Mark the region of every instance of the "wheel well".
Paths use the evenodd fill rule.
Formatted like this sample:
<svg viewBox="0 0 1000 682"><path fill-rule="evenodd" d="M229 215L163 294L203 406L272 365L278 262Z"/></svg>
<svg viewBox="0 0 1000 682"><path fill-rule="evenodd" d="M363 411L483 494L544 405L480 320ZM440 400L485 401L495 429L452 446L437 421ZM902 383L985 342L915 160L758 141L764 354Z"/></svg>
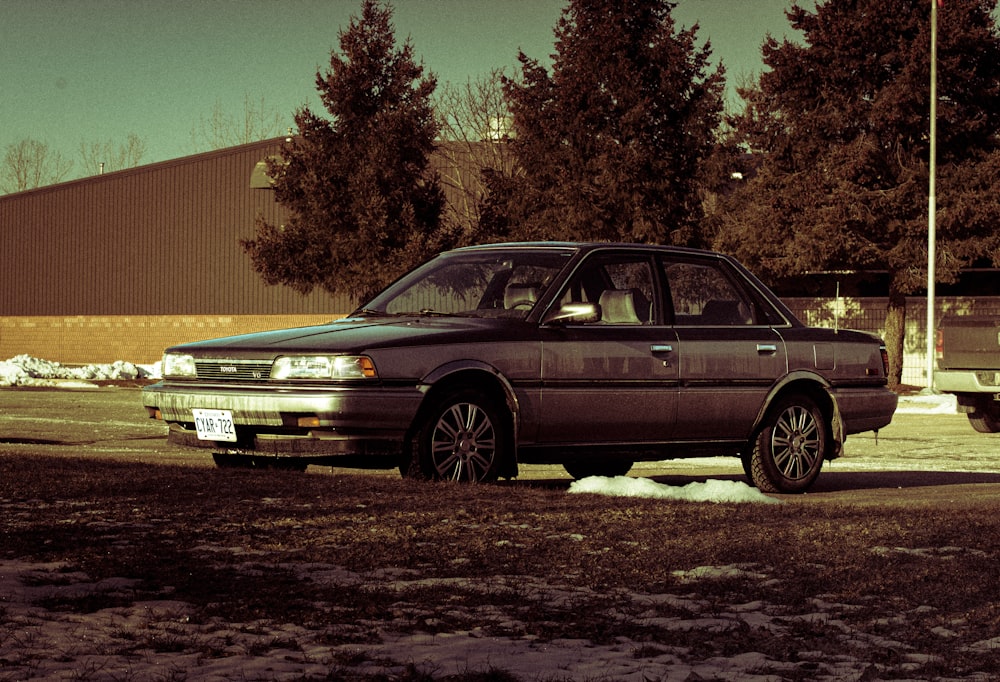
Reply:
<svg viewBox="0 0 1000 682"><path fill-rule="evenodd" d="M408 429L405 440L405 448L409 451L419 429L429 410L444 396L463 389L473 389L481 391L495 401L497 405L505 407L505 412L509 419L508 427L512 438L515 462L510 465L516 467L516 457L517 445L516 426L517 420L515 398L497 375L483 369L467 368L450 373L438 380L429 387L413 421Z"/></svg>
<svg viewBox="0 0 1000 682"><path fill-rule="evenodd" d="M760 432L767 417L775 404L788 396L799 395L804 395L813 400L822 412L828 440L833 444L834 434L832 424L834 416L835 407L833 399L821 384L807 379L798 379L781 387L769 400L760 415L751 437L750 448ZM828 454L837 452L838 448L834 445L829 450Z"/></svg>
<svg viewBox="0 0 1000 682"><path fill-rule="evenodd" d="M422 404L422 408L432 404L443 395L467 388L479 390L496 400L498 404L507 406L509 412L514 412L511 406L511 401L504 387L495 375L481 369L467 369L451 373L431 385Z"/></svg>

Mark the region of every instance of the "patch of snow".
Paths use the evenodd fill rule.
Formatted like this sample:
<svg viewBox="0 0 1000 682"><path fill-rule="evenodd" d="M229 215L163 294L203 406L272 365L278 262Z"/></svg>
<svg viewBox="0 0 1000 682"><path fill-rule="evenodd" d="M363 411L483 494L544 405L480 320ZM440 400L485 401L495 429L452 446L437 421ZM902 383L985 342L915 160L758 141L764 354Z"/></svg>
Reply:
<svg viewBox="0 0 1000 682"><path fill-rule="evenodd" d="M0 638L0 660L4 660L4 679L160 679L173 678L217 681L327 679L333 671L344 679L392 679L422 675L437 678L501 671L521 680L557 679L625 682L710 680L757 681L808 679L824 681L868 679L878 660L879 679L912 679L937 660L899 641L872 634L861 622L840 620L840 614L865 607L814 599L804 614L790 613L788 605L759 600L736 605L700 597L698 584L728 577L763 583L773 579L771 568L758 564L702 566L678 573L680 594L617 590L610 596L551 580L521 575L497 575L439 580L440 584L490 595L503 586L523 592L529 602L555 604L566 598L567 609L590 597L607 618L632 619L638 632L660 632L660 638L619 636L603 643L586 638L544 638L533 632L530 621L522 620L520 602L488 607L454 606L455 627L441 630L440 612L408 597L426 580L398 582L328 564L278 564L302 579L329 585L332 594L361 585L395 590L400 598L387 618L346 622L331 607L327 623L312 626L263 619L243 624L197 619L198 608L176 599L140 600L87 613L50 610L44 602L53 595L128 595L135 581L120 579L97 581L62 564L0 559L0 585L9 637ZM753 640L740 638L753 630L793 644L796 622L823 629L827 651L804 648L784 661L752 648ZM734 650L724 655L670 642L669 632L712 635L733 633ZM1000 649L1000 636L957 647L964 652L988 656ZM924 607L899 614L901 627L918 618ZM973 672L946 679L987 680L988 675ZM940 627L933 634L956 640L956 631ZM254 561L231 570L260 571L260 565ZM672 607L684 614L661 613L657 605ZM171 647L151 647L159 641Z"/></svg>
<svg viewBox="0 0 1000 682"><path fill-rule="evenodd" d="M957 396L950 394L933 394L919 393L921 394L900 396L896 414L957 414Z"/></svg>
<svg viewBox="0 0 1000 682"><path fill-rule="evenodd" d="M154 379L160 377L160 362L153 365L139 365L122 360L104 364L90 364L82 366L65 366L58 362L40 359L23 353L0 363L0 387L21 386L74 388L92 386L89 382L105 380L121 380Z"/></svg>
<svg viewBox="0 0 1000 682"><path fill-rule="evenodd" d="M587 493L611 496L648 498L695 502L734 503L753 503L780 504L779 500L769 497L744 482L719 480L712 479L704 482L695 482L679 487L659 483L647 478L636 478L621 476L611 478L594 476L574 481L569 488L569 493Z"/></svg>
<svg viewBox="0 0 1000 682"><path fill-rule="evenodd" d="M682 582L692 582L704 580L715 580L731 578L765 580L768 576L763 573L751 570L755 566L750 564L742 565L733 564L724 566L702 566L689 570L676 570L671 573Z"/></svg>

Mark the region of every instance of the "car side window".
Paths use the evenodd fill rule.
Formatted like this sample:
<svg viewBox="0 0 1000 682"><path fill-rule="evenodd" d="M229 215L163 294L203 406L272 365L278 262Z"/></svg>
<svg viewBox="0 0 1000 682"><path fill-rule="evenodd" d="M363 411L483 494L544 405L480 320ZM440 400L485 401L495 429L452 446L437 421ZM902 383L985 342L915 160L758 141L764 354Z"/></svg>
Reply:
<svg viewBox="0 0 1000 682"><path fill-rule="evenodd" d="M672 300L675 324L679 326L736 326L753 324L752 307L724 273L712 265L696 263L670 263L665 269Z"/></svg>
<svg viewBox="0 0 1000 682"><path fill-rule="evenodd" d="M602 255L593 258L580 269L570 281L561 300L561 304L574 303L596 303L600 312L600 320L594 324L613 325L649 325L655 320L654 280L650 260L633 255Z"/></svg>

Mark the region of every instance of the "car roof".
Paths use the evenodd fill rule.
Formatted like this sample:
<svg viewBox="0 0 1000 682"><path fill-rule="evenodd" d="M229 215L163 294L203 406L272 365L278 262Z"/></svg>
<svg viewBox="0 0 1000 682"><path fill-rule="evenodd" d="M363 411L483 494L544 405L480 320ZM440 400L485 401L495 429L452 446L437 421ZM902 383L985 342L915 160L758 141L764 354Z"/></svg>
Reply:
<svg viewBox="0 0 1000 682"><path fill-rule="evenodd" d="M618 242L584 241L527 241L523 242L508 242L488 243L457 248L453 251L471 251L497 249L511 249L554 248L570 249L583 252L610 248L635 249L671 253L719 257L729 259L727 255L712 251L687 247L653 244Z"/></svg>

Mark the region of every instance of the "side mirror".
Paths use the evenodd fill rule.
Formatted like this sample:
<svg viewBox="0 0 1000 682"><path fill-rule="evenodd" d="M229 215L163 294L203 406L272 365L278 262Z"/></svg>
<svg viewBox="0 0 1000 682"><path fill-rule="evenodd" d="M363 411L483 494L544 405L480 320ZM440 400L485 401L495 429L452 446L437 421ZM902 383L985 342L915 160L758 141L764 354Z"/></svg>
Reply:
<svg viewBox="0 0 1000 682"><path fill-rule="evenodd" d="M546 314L542 321L543 324L566 324L570 323L581 324L592 323L600 321L601 317L601 313L599 305L592 303L568 303Z"/></svg>

